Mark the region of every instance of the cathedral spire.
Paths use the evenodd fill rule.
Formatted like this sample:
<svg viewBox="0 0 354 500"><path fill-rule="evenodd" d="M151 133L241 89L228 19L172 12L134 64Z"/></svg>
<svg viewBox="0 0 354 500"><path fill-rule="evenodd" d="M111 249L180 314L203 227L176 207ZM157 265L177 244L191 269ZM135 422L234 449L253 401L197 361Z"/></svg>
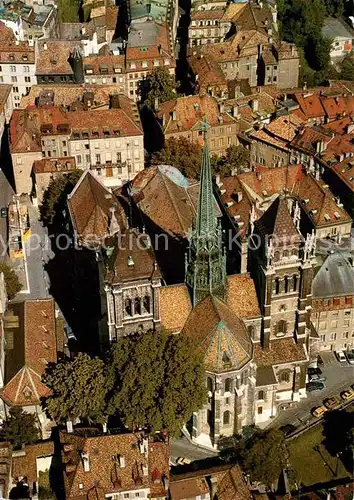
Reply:
<svg viewBox="0 0 354 500"><path fill-rule="evenodd" d="M203 235L214 234L217 226L217 221L213 197L212 176L211 166L207 136L209 126L206 120L201 124L201 129L204 134L204 144L202 156L200 182L199 197L197 211L196 229L199 236Z"/></svg>
<svg viewBox="0 0 354 500"><path fill-rule="evenodd" d="M226 259L222 249L222 237L220 224L218 224L214 202L211 165L207 139L207 134L209 126L206 120L201 124L201 129L204 133L204 145L202 158L199 194L196 222L195 228L190 237L189 244L189 250L186 263L186 281L191 293L192 297L193 306L209 295L214 295L224 300L225 295L226 273Z"/></svg>

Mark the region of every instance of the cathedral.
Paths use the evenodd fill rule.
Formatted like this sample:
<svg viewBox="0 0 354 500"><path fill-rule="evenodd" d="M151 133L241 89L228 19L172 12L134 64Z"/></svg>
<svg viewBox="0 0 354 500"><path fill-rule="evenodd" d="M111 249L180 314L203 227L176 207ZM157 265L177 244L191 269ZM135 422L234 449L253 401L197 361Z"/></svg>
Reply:
<svg viewBox="0 0 354 500"><path fill-rule="evenodd" d="M317 336L310 324L312 275L315 261L315 239L313 234L302 236L299 229L298 210L294 201L284 193L278 195L261 216L252 221L249 230L248 269L239 274L227 275L226 268L225 238L213 192L212 172L208 147L207 124L203 124L204 144L199 189L195 207L191 202L188 214L194 217L193 229L188 233L188 247L185 257L185 282L166 285L155 252L151 235L146 231L130 227L126 220L124 230L116 223L118 207L117 202L102 212L102 228L110 228L110 237L101 262L102 314L107 318L108 338L110 342L133 332L162 327L172 333L189 336L199 348L204 360L208 398L203 408L193 415L193 423L188 429L194 442L216 449L221 438L239 433L246 425L267 423L277 415L279 405L306 399L306 375L311 356L311 347ZM106 187L95 187L95 197L107 200Z"/></svg>

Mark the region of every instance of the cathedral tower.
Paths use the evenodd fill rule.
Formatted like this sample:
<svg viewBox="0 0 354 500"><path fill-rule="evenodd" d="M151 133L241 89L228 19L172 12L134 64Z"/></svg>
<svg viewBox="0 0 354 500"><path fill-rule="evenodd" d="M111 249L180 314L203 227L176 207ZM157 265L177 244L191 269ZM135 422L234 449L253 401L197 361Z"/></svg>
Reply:
<svg viewBox="0 0 354 500"><path fill-rule="evenodd" d="M193 306L197 304L210 294L223 299L225 298L226 275L226 258L222 248L222 237L221 228L217 220L213 194L212 176L209 152L207 138L208 125L206 121L202 125L202 130L204 133L204 142L201 169L199 196L197 211L196 225L190 236L189 244L189 250L186 265L186 281L191 293Z"/></svg>

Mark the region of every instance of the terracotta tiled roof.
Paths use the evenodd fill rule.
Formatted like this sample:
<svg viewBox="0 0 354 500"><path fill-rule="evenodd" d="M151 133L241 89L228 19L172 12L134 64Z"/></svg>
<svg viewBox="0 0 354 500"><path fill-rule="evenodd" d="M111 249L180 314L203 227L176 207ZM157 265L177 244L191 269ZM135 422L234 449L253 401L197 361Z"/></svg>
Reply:
<svg viewBox="0 0 354 500"><path fill-rule="evenodd" d="M115 197L103 184L97 177L87 169L83 174L72 192L68 197L68 205L72 222L75 230L80 240L85 242L85 239L95 236L99 239L101 239L108 235L113 210L121 231L124 231L127 225L126 218L122 207Z"/></svg>
<svg viewBox="0 0 354 500"><path fill-rule="evenodd" d="M68 107L77 101L83 99L84 94L91 93L93 94L92 110L96 108L101 109L104 107L108 109L110 102L110 96L119 94L118 93L117 85L95 85L61 84L53 84L49 85L33 85L30 90L29 94L21 99L20 106L22 108L35 105L39 97L42 92L54 92L54 105L59 106Z"/></svg>
<svg viewBox="0 0 354 500"><path fill-rule="evenodd" d="M289 241L293 244L299 244L301 240L301 236L296 227L288 207L288 201L280 196L278 196L269 207L259 220L255 222L255 226L256 230L261 236L265 237L266 235L275 237L280 242Z"/></svg>
<svg viewBox="0 0 354 500"><path fill-rule="evenodd" d="M157 117L161 120L164 115L166 119L166 124L164 128L164 133L168 134L181 131L195 129L202 120L206 117L210 126L212 127L220 125L219 117L222 116L223 124L233 123L235 120L232 116L224 112L220 113L217 101L209 95L199 96L191 96L179 97L173 100L162 103L157 113ZM173 111L175 114L175 120L172 116Z"/></svg>
<svg viewBox="0 0 354 500"><path fill-rule="evenodd" d="M60 440L63 445L62 458L65 465L64 479L66 498L86 498L90 491L97 493L102 496L116 492L145 489L150 488L153 497L165 496L164 480L168 481L169 473L169 443L154 443L150 441L143 442L142 436L138 434L103 435L90 437L85 437L74 434L60 433ZM89 471L84 471L84 460L88 460ZM147 452L141 453L140 446L147 446ZM125 467L120 466L120 457L124 457ZM82 458L85 452L87 458Z"/></svg>
<svg viewBox="0 0 354 500"><path fill-rule="evenodd" d="M282 41L277 47L278 60L292 59L296 59L299 58L299 54L297 48L295 44L292 44Z"/></svg>
<svg viewBox="0 0 354 500"><path fill-rule="evenodd" d="M43 299L39 300L30 300L12 304L5 317L6 331L8 346L5 363L5 385L1 396L11 404L25 405L38 404L40 397L48 394L48 390L41 381L41 377L44 372L47 362L56 362L56 330L54 304L53 299Z"/></svg>
<svg viewBox="0 0 354 500"><path fill-rule="evenodd" d="M190 314L183 329L183 334L192 339L199 347L204 360L206 370L217 373L240 369L245 364L252 358L252 344L245 326L242 320L235 315L225 302L215 297L209 296L197 304Z"/></svg>
<svg viewBox="0 0 354 500"><path fill-rule="evenodd" d="M296 99L300 106L301 111L303 112L307 119L314 118L321 118L325 116L325 111L321 103L320 97L318 93L309 91L307 92L300 92L295 94Z"/></svg>
<svg viewBox="0 0 354 500"><path fill-rule="evenodd" d="M227 90L227 84L225 76L218 64L214 61L212 57L204 56L199 56L195 55L188 58L188 62L194 74L198 76L198 84L201 90L207 91L208 87L216 85L222 88L224 86Z"/></svg>
<svg viewBox="0 0 354 500"><path fill-rule="evenodd" d="M350 116L346 116L337 120L328 123L323 125L322 127L323 129L332 131L338 134L354 133L354 115Z"/></svg>
<svg viewBox="0 0 354 500"><path fill-rule="evenodd" d="M159 295L161 326L171 332L177 332L181 331L192 309L192 306L189 292L185 284L179 284L175 285L167 286L159 288Z"/></svg>
<svg viewBox="0 0 354 500"><path fill-rule="evenodd" d="M103 129L109 130L111 135L115 136L115 130L119 130L120 136L141 136L143 133L139 122L133 121L133 117L128 116L122 109L105 109L97 113L97 111L68 111L66 114L72 132L79 132L86 131L92 135L97 131L103 137Z"/></svg>
<svg viewBox="0 0 354 500"><path fill-rule="evenodd" d="M238 30L242 31L249 30L256 30L266 34L268 33L268 29L271 28L273 23L272 18L272 14L270 9L267 4L260 6L259 4L248 2L244 8L240 12L240 13L235 20Z"/></svg>
<svg viewBox="0 0 354 500"><path fill-rule="evenodd" d="M316 154L317 150L317 144L322 141L328 148L328 144L334 139L334 134L329 131L323 130L316 128L306 127L301 129L292 141L291 143L292 147L301 149L311 154Z"/></svg>
<svg viewBox="0 0 354 500"><path fill-rule="evenodd" d="M26 65L35 63L35 51L34 46L30 46L28 42L22 41L17 41L11 40L5 39L7 40L0 40L0 63L7 64L22 64Z"/></svg>
<svg viewBox="0 0 354 500"><path fill-rule="evenodd" d="M331 169L346 185L353 193L354 191L354 159L349 157L342 161L332 166Z"/></svg>
<svg viewBox="0 0 354 500"><path fill-rule="evenodd" d="M258 130L250 133L249 136L253 139L259 140L287 152L289 151L289 149L287 145L284 141L277 138L268 133L266 130L260 129Z"/></svg>
<svg viewBox="0 0 354 500"><path fill-rule="evenodd" d="M248 487L243 475L242 471L240 467L235 465L231 468L230 468L220 481L218 484L217 495L218 500L252 500L253 497Z"/></svg>
<svg viewBox="0 0 354 500"><path fill-rule="evenodd" d="M125 55L95 55L93 56L85 57L83 60L84 71L92 70L92 74L97 75L103 75L101 76L123 73L125 72Z"/></svg>
<svg viewBox="0 0 354 500"><path fill-rule="evenodd" d="M245 7L246 6L246 2L244 3L240 3L234 4L232 3L228 5L224 11L224 15L222 19L222 21L236 21L241 12Z"/></svg>
<svg viewBox="0 0 354 500"><path fill-rule="evenodd" d="M259 44L268 45L268 37L254 29L249 30L242 30L236 33L230 42L219 43L215 44L205 44L200 50L203 54L212 56L218 63L237 60L241 57L255 55L258 53L258 48Z"/></svg>
<svg viewBox="0 0 354 500"><path fill-rule="evenodd" d="M268 349L263 349L260 344L254 344L254 360L258 367L261 367L301 361L305 361L308 359L303 344L297 344L293 338L285 338L281 339L278 339L271 341Z"/></svg>
<svg viewBox="0 0 354 500"><path fill-rule="evenodd" d="M14 456L12 460L12 477L17 478L21 476L26 477L29 484L32 484L38 481L37 459L43 457L51 457L54 453L54 445L53 441L42 441L35 444L25 446L23 450L24 454Z"/></svg>
<svg viewBox="0 0 354 500"><path fill-rule="evenodd" d="M248 273L238 274L227 276L226 302L231 311L241 319L246 319L260 316L260 311L254 281Z"/></svg>
<svg viewBox="0 0 354 500"><path fill-rule="evenodd" d="M15 36L13 30L5 25L4 22L0 21L0 41L7 41L5 42L13 41L15 40Z"/></svg>
<svg viewBox="0 0 354 500"><path fill-rule="evenodd" d="M196 10L192 11L191 16L191 20L215 20L223 18L224 12L222 9L208 9L206 10Z"/></svg>
<svg viewBox="0 0 354 500"><path fill-rule="evenodd" d="M75 157L62 157L58 158L44 158L40 160L33 162L33 172L36 174L54 173L59 172L63 172L63 173L72 171L76 169L76 164Z"/></svg>
<svg viewBox="0 0 354 500"><path fill-rule="evenodd" d="M12 85L10 84L0 84L0 111L3 111L4 109L5 104L6 104L9 97L12 89Z"/></svg>
<svg viewBox="0 0 354 500"><path fill-rule="evenodd" d="M41 75L73 75L73 70L69 62L70 55L74 50L78 42L50 41L45 40L41 45L36 62L36 74Z"/></svg>
<svg viewBox="0 0 354 500"><path fill-rule="evenodd" d="M294 114L287 115L281 116L271 121L265 128L269 133L277 137L286 141L290 141L294 139L298 129L304 121Z"/></svg>
<svg viewBox="0 0 354 500"><path fill-rule="evenodd" d="M209 493L209 488L206 479L203 477L198 477L196 478L184 479L178 480L171 482L169 486L170 496L171 500L182 500L194 498L199 498L203 495Z"/></svg>
<svg viewBox="0 0 354 500"><path fill-rule="evenodd" d="M327 95L320 96L321 103L324 109L328 119L334 119L338 117L338 115L343 115L343 113L351 114L354 113L354 97L350 94L341 94L343 95L331 96Z"/></svg>
<svg viewBox="0 0 354 500"><path fill-rule="evenodd" d="M128 230L118 238L111 260L106 278L110 283L120 283L126 281L132 281L144 279L161 278L161 276L151 244L149 236L145 233L139 233L135 230Z"/></svg>

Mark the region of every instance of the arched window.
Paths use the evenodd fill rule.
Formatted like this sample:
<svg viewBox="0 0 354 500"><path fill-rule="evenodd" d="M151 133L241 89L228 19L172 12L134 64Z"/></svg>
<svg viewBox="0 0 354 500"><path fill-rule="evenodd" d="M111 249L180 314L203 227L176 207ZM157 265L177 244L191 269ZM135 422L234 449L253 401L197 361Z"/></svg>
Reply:
<svg viewBox="0 0 354 500"><path fill-rule="evenodd" d="M207 377L207 387L208 391L212 392L213 390L213 381L211 377Z"/></svg>
<svg viewBox="0 0 354 500"><path fill-rule="evenodd" d="M231 392L232 390L232 379L228 378L225 381L225 392Z"/></svg>
<svg viewBox="0 0 354 500"><path fill-rule="evenodd" d="M260 400L264 400L264 392L265 391L261 390L259 391L258 392L258 399Z"/></svg>
<svg viewBox="0 0 354 500"><path fill-rule="evenodd" d="M275 294L279 294L280 292L280 279L278 278L276 278L274 282L274 292Z"/></svg>
<svg viewBox="0 0 354 500"><path fill-rule="evenodd" d="M285 275L284 282L284 292L287 293L289 292L289 278L286 276Z"/></svg>
<svg viewBox="0 0 354 500"><path fill-rule="evenodd" d="M144 296L143 302L143 306L146 313L150 313L151 312L150 309L150 297L146 295L147 296Z"/></svg>
<svg viewBox="0 0 354 500"><path fill-rule="evenodd" d="M137 315L141 315L141 301L139 297L136 297L134 300L134 314Z"/></svg>
<svg viewBox="0 0 354 500"><path fill-rule="evenodd" d="M129 316L132 316L132 303L131 299L127 298L126 300L125 298L124 308L125 306L125 314Z"/></svg>
<svg viewBox="0 0 354 500"><path fill-rule="evenodd" d="M291 254L294 256L298 256L298 249L294 248L293 247Z"/></svg>
<svg viewBox="0 0 354 500"><path fill-rule="evenodd" d="M247 329L249 334L252 339L255 337L256 331L255 326L253 325L249 325Z"/></svg>
<svg viewBox="0 0 354 500"><path fill-rule="evenodd" d="M280 259L280 254L277 250L274 254L274 262L278 262Z"/></svg>
<svg viewBox="0 0 354 500"><path fill-rule="evenodd" d="M297 275L293 275L293 291L297 291L298 287L298 277Z"/></svg>
<svg viewBox="0 0 354 500"><path fill-rule="evenodd" d="M277 322L275 326L275 334L278 335L283 335L286 333L287 329L287 323L285 320L281 320Z"/></svg>
<svg viewBox="0 0 354 500"><path fill-rule="evenodd" d="M279 372L278 377L280 382L289 383L290 381L290 372L289 370L286 370Z"/></svg>
<svg viewBox="0 0 354 500"><path fill-rule="evenodd" d="M289 256L289 251L288 250L284 250L283 252L283 256L284 258L288 258Z"/></svg>
<svg viewBox="0 0 354 500"><path fill-rule="evenodd" d="M223 424L226 425L230 425L231 419L231 415L230 410L229 412L228 410L223 413Z"/></svg>

